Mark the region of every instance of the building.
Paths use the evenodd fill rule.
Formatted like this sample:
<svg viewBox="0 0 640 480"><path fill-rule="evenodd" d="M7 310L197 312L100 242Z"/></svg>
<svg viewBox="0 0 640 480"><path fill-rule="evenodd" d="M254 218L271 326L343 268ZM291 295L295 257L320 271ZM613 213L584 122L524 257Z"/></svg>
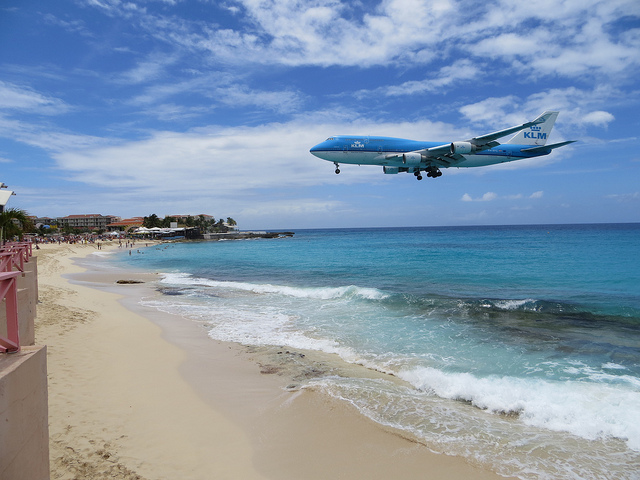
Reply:
<svg viewBox="0 0 640 480"><path fill-rule="evenodd" d="M108 225L108 229L111 231L129 231L130 229L134 229L142 226L144 222L144 217L131 217L133 218L124 219L114 222L113 222Z"/></svg>
<svg viewBox="0 0 640 480"><path fill-rule="evenodd" d="M108 225L112 223L120 220L120 217L112 216L104 216L100 214L87 214L85 215L71 215L64 217L59 217L57 218L59 228L88 229L106 230Z"/></svg>

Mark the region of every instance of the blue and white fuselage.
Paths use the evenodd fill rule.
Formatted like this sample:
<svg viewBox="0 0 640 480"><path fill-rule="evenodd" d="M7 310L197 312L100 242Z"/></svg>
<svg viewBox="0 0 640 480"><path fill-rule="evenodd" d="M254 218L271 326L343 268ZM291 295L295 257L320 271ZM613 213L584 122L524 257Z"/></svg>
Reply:
<svg viewBox="0 0 640 480"><path fill-rule="evenodd" d="M334 163L338 174L340 164L376 165L383 166L384 173L393 174L404 172L412 173L421 180L423 170L430 177L437 177L441 175L440 168L459 167L478 167L547 155L554 149L573 142L563 142L546 146L546 141L559 112L550 111L544 113L532 122L467 140L456 142L431 142L379 136L336 135L313 147L310 151L315 156ZM515 132L519 132L503 145L497 139Z"/></svg>

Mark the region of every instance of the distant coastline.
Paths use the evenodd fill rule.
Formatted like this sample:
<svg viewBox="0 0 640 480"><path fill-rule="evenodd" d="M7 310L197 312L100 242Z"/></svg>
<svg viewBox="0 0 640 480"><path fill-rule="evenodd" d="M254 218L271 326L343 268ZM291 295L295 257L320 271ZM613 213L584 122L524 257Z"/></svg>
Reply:
<svg viewBox="0 0 640 480"><path fill-rule="evenodd" d="M262 238L268 239L290 237L294 236L295 232L290 231L280 232L256 231L241 232L233 231L234 232L218 233L206 233L202 235L204 240L228 240Z"/></svg>

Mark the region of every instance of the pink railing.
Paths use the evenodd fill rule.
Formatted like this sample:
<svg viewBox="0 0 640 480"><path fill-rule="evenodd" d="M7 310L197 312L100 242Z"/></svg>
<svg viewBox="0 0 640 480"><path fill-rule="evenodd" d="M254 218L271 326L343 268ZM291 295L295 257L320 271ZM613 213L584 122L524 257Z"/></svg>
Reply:
<svg viewBox="0 0 640 480"><path fill-rule="evenodd" d="M0 352L16 352L20 350L18 317L17 290L16 277L22 274L18 270L16 272L0 272L0 299L6 300L5 301L7 328L7 338L0 336Z"/></svg>
<svg viewBox="0 0 640 480"><path fill-rule="evenodd" d="M18 315L17 290L17 282L16 278L21 275L24 270L24 263L29 261L32 254L32 244L27 242L16 242L3 245L0 249L0 301L4 300L6 312L7 329L6 327L7 338L0 336L0 353L12 352L16 352L20 350ZM15 267L18 271L13 271Z"/></svg>
<svg viewBox="0 0 640 480"><path fill-rule="evenodd" d="M29 261L32 255L32 243L26 242L14 242L12 243L8 243L0 247L0 272L12 271L14 265L19 271L24 271L24 263Z"/></svg>

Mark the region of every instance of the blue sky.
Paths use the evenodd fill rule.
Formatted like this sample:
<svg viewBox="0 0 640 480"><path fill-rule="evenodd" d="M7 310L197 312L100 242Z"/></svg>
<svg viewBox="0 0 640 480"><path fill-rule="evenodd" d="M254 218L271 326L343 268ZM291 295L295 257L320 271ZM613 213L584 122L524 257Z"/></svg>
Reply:
<svg viewBox="0 0 640 480"><path fill-rule="evenodd" d="M87 213L133 216L204 213L237 219L241 229L606 222L640 222L640 113L640 4L637 0L435 1L233 0L3 0L0 4L0 180L17 193L8 204L42 217ZM411 175L383 175L381 167L344 165L337 176L332 164L313 157L308 148L334 134L369 134L448 142L524 123L548 108L561 111L549 141L580 140L545 157L491 167L443 170L443 177L418 181Z"/></svg>

